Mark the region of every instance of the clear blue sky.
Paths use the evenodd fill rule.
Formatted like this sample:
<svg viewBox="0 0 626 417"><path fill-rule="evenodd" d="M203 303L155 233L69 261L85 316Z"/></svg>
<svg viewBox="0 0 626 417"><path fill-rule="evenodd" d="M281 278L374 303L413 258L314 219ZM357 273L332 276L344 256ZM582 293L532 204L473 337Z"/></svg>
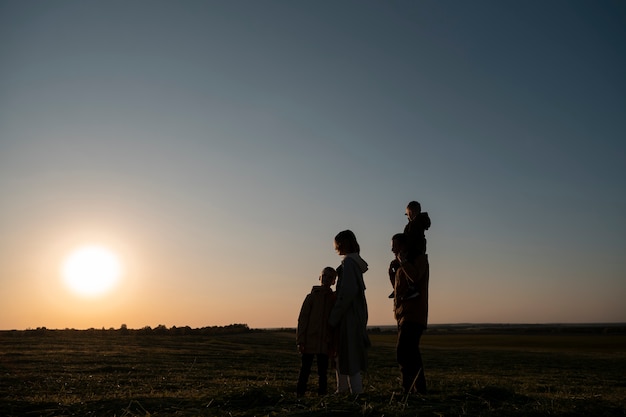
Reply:
<svg viewBox="0 0 626 417"><path fill-rule="evenodd" d="M387 267L391 257L389 238L405 226L404 208L411 199L420 201L434 223L427 235L431 269L430 322L626 322L626 5L620 1L285 1L108 1L0 1L0 328L128 327L246 323L253 327L295 326L300 305L324 266L340 264L331 242L337 231L354 230L370 268L365 277L372 325L393 324ZM73 248L95 242L117 253L126 271L116 291L93 301L77 298L62 287L58 267Z"/></svg>

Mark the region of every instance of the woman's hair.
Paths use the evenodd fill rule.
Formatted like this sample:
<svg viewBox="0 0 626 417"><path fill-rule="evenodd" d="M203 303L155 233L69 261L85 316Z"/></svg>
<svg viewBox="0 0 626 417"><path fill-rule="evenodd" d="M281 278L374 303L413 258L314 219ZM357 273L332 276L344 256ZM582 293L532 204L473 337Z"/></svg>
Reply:
<svg viewBox="0 0 626 417"><path fill-rule="evenodd" d="M346 254L351 253L360 253L360 247L357 241L355 234L350 230L344 230L336 235L334 239L338 250Z"/></svg>

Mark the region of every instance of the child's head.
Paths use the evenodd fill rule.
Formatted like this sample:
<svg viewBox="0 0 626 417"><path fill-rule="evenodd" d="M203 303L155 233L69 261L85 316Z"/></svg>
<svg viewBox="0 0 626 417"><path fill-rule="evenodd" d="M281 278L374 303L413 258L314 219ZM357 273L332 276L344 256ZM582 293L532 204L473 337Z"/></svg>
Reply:
<svg viewBox="0 0 626 417"><path fill-rule="evenodd" d="M335 269L331 267L325 267L322 271L320 277L320 281L323 286L329 287L335 284L336 276L337 278L337 273Z"/></svg>
<svg viewBox="0 0 626 417"><path fill-rule="evenodd" d="M406 210L406 215L411 222L413 220L420 214L421 210L421 204L416 201L412 201L408 203Z"/></svg>

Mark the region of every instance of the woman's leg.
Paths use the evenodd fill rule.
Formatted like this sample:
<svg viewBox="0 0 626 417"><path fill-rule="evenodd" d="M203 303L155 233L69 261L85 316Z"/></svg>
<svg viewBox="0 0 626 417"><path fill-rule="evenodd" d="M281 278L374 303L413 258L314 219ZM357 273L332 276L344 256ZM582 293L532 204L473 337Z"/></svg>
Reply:
<svg viewBox="0 0 626 417"><path fill-rule="evenodd" d="M349 379L350 385L350 389L353 394L358 394L363 392L362 377L361 373L359 371L359 373L352 375L350 375Z"/></svg>

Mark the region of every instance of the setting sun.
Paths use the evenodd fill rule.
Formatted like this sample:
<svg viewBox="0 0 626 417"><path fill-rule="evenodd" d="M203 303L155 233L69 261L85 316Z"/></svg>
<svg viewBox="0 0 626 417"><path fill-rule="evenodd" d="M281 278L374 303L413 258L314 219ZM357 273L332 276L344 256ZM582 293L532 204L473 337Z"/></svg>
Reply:
<svg viewBox="0 0 626 417"><path fill-rule="evenodd" d="M121 265L116 255L108 249L98 246L85 246L77 249L68 256L63 265L62 273L64 281L70 290L82 296L94 296L103 295L114 288L121 276L122 272Z"/></svg>

